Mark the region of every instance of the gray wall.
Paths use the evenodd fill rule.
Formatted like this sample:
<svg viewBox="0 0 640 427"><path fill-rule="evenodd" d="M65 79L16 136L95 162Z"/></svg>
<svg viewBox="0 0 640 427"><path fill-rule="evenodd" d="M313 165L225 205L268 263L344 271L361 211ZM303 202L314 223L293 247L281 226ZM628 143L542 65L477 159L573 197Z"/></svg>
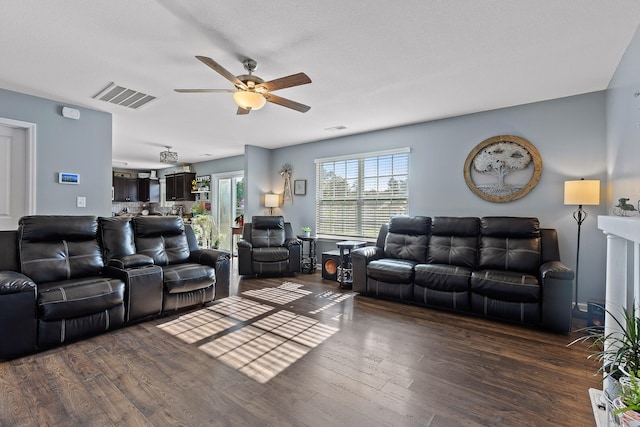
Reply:
<svg viewBox="0 0 640 427"><path fill-rule="evenodd" d="M6 90L0 89L0 117L34 123L37 125L36 136L37 170L36 201L36 214L111 215L112 118L110 114ZM80 174L80 185L68 185L58 184L58 172L70 172ZM61 112L62 106L71 106L79 110L81 115L79 120L73 120L62 117ZM76 208L76 196L86 196L87 208Z"/></svg>
<svg viewBox="0 0 640 427"><path fill-rule="evenodd" d="M640 96L635 95L640 89L640 28L630 43L610 83L607 93L607 171L609 175L609 184L607 194L609 210L613 207L621 197L630 198L630 203L636 205L640 197Z"/></svg>
<svg viewBox="0 0 640 427"><path fill-rule="evenodd" d="M563 182L569 179L589 178L605 180L605 91L457 117L272 150L269 175L274 193L283 193L283 182L278 172L283 163L290 162L293 166L292 180L307 179L307 196L293 196L293 203L284 205L281 210L286 219L290 221L297 233L303 225L315 228L315 170L314 159L318 158L405 147L411 147L409 188L410 194L409 213L417 215L468 216L508 215L538 217L543 227L556 228L559 233L562 260L571 268L575 268L577 226L571 214L577 207L563 205ZM479 198L468 189L464 180L463 167L468 153L484 139L500 134L511 134L527 138L539 150L543 163L543 173L538 185L525 197L510 203L492 203ZM582 227L579 301L584 302L591 298L604 297L605 238L597 229L595 217L607 211L604 204L587 207L589 217ZM320 250L336 249L333 242L319 244Z"/></svg>
<svg viewBox="0 0 640 427"><path fill-rule="evenodd" d="M245 164L244 168L245 174L245 219L249 220L252 216L268 214L267 208L264 208L264 194L272 192L272 187L270 173L273 169L271 162L271 151L267 149L250 145L245 145ZM280 209L274 209L274 215L281 213Z"/></svg>

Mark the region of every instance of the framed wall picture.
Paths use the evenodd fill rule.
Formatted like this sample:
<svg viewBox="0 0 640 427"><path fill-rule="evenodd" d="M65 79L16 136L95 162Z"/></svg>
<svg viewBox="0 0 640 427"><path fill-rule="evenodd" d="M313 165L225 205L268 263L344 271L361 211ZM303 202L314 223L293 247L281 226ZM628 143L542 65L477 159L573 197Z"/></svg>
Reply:
<svg viewBox="0 0 640 427"><path fill-rule="evenodd" d="M294 180L294 195L306 195L306 180Z"/></svg>

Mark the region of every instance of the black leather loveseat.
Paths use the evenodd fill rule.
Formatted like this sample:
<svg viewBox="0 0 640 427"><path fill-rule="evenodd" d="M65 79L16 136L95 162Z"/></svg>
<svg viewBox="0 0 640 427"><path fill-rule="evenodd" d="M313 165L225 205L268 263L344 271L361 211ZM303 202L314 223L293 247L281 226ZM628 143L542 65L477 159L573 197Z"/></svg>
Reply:
<svg viewBox="0 0 640 427"><path fill-rule="evenodd" d="M353 290L363 295L385 298L415 304L452 310L542 327L553 331L567 333L571 328L573 271L560 262L556 230L540 228L538 219L518 217L450 217L396 216L380 229L376 245L352 250L353 270Z"/></svg>
<svg viewBox="0 0 640 427"><path fill-rule="evenodd" d="M15 357L120 327L128 323L191 306L200 305L228 295L229 279L229 252L198 248L193 230L178 217L99 218L91 216L28 216L20 219L18 230L0 232L0 359Z"/></svg>

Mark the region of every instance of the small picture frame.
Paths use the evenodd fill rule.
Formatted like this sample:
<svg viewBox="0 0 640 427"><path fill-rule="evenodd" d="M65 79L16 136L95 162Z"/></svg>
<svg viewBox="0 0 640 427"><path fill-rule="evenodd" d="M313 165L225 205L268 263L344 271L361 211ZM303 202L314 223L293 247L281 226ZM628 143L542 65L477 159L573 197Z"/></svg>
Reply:
<svg viewBox="0 0 640 427"><path fill-rule="evenodd" d="M60 172L58 178L58 183L61 184L79 184L80 178L79 174L73 173L68 173Z"/></svg>
<svg viewBox="0 0 640 427"><path fill-rule="evenodd" d="M299 179L301 180L294 180L294 195L306 195L306 183L307 181L303 179Z"/></svg>

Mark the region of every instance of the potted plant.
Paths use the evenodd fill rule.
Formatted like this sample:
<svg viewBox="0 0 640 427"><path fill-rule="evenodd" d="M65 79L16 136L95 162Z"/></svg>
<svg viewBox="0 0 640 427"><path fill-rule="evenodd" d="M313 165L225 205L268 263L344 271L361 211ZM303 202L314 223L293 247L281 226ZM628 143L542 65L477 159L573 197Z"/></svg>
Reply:
<svg viewBox="0 0 640 427"><path fill-rule="evenodd" d="M602 363L597 372L602 373L617 380L623 376L637 375L640 371L640 319L637 315L637 309L634 302L632 309L620 309L621 316L618 316L607 309L604 310L616 324L617 330L604 334L600 329L588 328L583 329L587 334L574 340L570 345L580 342L591 341L589 348L595 351L587 357L590 359L594 359Z"/></svg>
<svg viewBox="0 0 640 427"><path fill-rule="evenodd" d="M238 226L240 227L244 225L244 216L243 214L239 214L234 220L237 225Z"/></svg>
<svg viewBox="0 0 640 427"><path fill-rule="evenodd" d="M635 421L640 419L640 401L640 381L637 377L640 373L640 319L637 315L639 310L634 303L631 309L622 308L618 314L606 309L607 319L612 319L615 326L611 332L603 333L601 329L587 328L581 330L587 332L587 334L574 340L570 345L580 342L590 341L589 348L595 351L586 357L595 360L600 363L596 374L603 374L606 394L611 401L616 414L623 414L621 418ZM626 425L637 425L635 424L622 424Z"/></svg>
<svg viewBox="0 0 640 427"><path fill-rule="evenodd" d="M632 373L629 377L625 377L620 380L620 394L613 402L613 406L615 409L613 413L614 417L620 415L619 418L621 425L626 426L635 426L640 425L640 381L636 375Z"/></svg>
<svg viewBox="0 0 640 427"><path fill-rule="evenodd" d="M306 226L301 228L302 231L304 236L306 237L310 237L311 229L311 228Z"/></svg>

